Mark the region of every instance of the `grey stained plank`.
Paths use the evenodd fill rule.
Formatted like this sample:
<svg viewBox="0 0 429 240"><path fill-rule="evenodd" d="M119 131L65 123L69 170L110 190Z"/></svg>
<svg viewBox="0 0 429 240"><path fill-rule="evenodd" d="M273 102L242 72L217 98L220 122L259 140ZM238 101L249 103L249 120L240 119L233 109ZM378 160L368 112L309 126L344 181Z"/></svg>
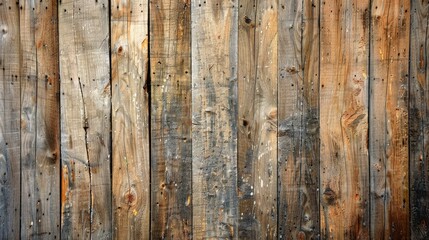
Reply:
<svg viewBox="0 0 429 240"><path fill-rule="evenodd" d="M20 49L21 65L20 69L21 79L21 195L21 238L27 239L37 237L47 239L60 238L60 168L59 89L58 40L57 21L57 1L20 1Z"/></svg>
<svg viewBox="0 0 429 240"><path fill-rule="evenodd" d="M428 32L429 22L429 1L412 0L411 3L410 70L409 128L410 178L410 189L411 239L428 239L429 237L429 171L429 121L428 117L429 109L429 92L428 55L429 45L428 40L429 36Z"/></svg>
<svg viewBox="0 0 429 240"><path fill-rule="evenodd" d="M151 179L151 239L192 239L192 166L191 105L192 101L191 86L191 38L191 0L178 0L174 1L163 0L150 2L150 50L151 84L151 165L152 172Z"/></svg>
<svg viewBox="0 0 429 240"><path fill-rule="evenodd" d="M193 238L197 239L208 238L229 238L238 239L238 221L237 178L237 57L238 11L237 0L220 0L208 1L198 0L191 3L192 34L191 42L192 50L192 126L192 169L193 219Z"/></svg>
<svg viewBox="0 0 429 240"><path fill-rule="evenodd" d="M107 0L90 1L78 0L62 0L59 4L59 34L61 93L61 154L62 162L61 237L66 239L83 238L108 239L112 237L111 170L111 97L109 51L109 4Z"/></svg>
<svg viewBox="0 0 429 240"><path fill-rule="evenodd" d="M370 201L371 210L370 214L371 222L370 232L373 239L410 239L409 202L409 177L408 120L408 93L409 89L408 82L409 74L408 70L410 31L410 1L402 0L385 1L379 0L371 0L370 63L370 93L369 100L370 104L369 123L370 185Z"/></svg>
<svg viewBox="0 0 429 240"><path fill-rule="evenodd" d="M20 209L20 116L20 77L19 36L19 9L16 1L4 0L0 2L0 41L0 110L0 239L18 239L20 232L20 221L19 217Z"/></svg>
<svg viewBox="0 0 429 240"><path fill-rule="evenodd" d="M150 151L149 138L149 95L148 91L149 41L148 31L149 1L145 0L128 0L124 1L114 0L111 4L111 66L112 88L112 198L113 224L113 239L150 239L150 162L149 155Z"/></svg>
<svg viewBox="0 0 429 240"><path fill-rule="evenodd" d="M314 239L320 237L319 194L319 160L320 156L319 145L319 17L319 1L303 0L305 1L279 1L278 40L278 72L279 76L278 89L278 110L279 116L278 129L278 175L279 179L278 186L278 230L280 239Z"/></svg>
<svg viewBox="0 0 429 240"><path fill-rule="evenodd" d="M238 176L239 206L240 218L239 223L239 239L259 239L263 238L272 239L277 238L277 41L277 1L256 1L240 1L239 17L238 49L239 53L238 66Z"/></svg>

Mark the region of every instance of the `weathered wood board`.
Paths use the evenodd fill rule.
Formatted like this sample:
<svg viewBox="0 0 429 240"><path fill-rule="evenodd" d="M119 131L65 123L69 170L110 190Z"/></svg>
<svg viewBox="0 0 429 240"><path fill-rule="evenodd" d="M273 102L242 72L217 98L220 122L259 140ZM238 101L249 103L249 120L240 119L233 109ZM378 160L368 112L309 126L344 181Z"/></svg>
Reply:
<svg viewBox="0 0 429 240"><path fill-rule="evenodd" d="M24 239L36 238L53 239L60 237L60 136L59 123L60 119L59 110L59 79L57 13L57 1L27 1L20 2L20 55L21 63L20 68L21 100L21 231L20 237Z"/></svg>
<svg viewBox="0 0 429 240"><path fill-rule="evenodd" d="M148 0L132 0L122 1L116 0L111 2L111 57L112 91L112 187L113 235L114 239L150 239L150 169L149 122L149 86L148 81L149 61L148 54L149 50L148 21Z"/></svg>
<svg viewBox="0 0 429 240"><path fill-rule="evenodd" d="M240 2L239 12L238 53L238 140L238 184L239 206L239 239L273 239L277 237L277 41L277 1L262 1L256 0Z"/></svg>
<svg viewBox="0 0 429 240"><path fill-rule="evenodd" d="M59 4L59 49L61 89L61 156L62 160L61 213L61 238L69 239L82 238L107 239L112 237L111 172L111 99L109 51L109 4L107 0L90 1L78 0L62 0Z"/></svg>
<svg viewBox="0 0 429 240"><path fill-rule="evenodd" d="M0 2L0 108L0 239L18 239L20 235L20 153L21 146L20 137L20 79L19 32L19 7L14 0L4 0Z"/></svg>
<svg viewBox="0 0 429 240"><path fill-rule="evenodd" d="M368 86L369 22L369 1L361 0L354 0L341 3L326 1L321 4L320 27L321 32L320 39L320 142L320 148L321 158L320 167L321 231L321 238L326 239L369 239L369 177L368 154Z"/></svg>
<svg viewBox="0 0 429 240"><path fill-rule="evenodd" d="M411 2L411 11L410 66L410 80L409 85L410 90L409 107L409 123L410 183L410 189L411 239L429 239L429 140L429 107L429 77L428 72L429 68L428 61L428 55L429 45L428 40L429 36L428 32L429 22L429 2L415 0Z"/></svg>
<svg viewBox="0 0 429 240"><path fill-rule="evenodd" d="M192 101L191 88L191 54L190 50L191 6L191 0L180 0L172 1L163 0L159 1L152 1L150 5L150 56L151 78L151 164L152 169L151 182L151 239L192 239L192 166L191 105Z"/></svg>
<svg viewBox="0 0 429 240"><path fill-rule="evenodd" d="M278 46L278 106L279 110L278 135L278 223L279 239L297 239L302 238L311 239L318 238L320 233L319 224L319 161L319 70L319 34L318 30L319 10L319 1L304 0L306 1L279 1Z"/></svg>
<svg viewBox="0 0 429 240"><path fill-rule="evenodd" d="M375 0L371 2L370 63L370 93L369 100L370 104L369 119L370 128L369 135L370 170L370 198L371 204L370 221L371 239L409 239L409 179L408 168L409 162L408 153L408 82L409 70L408 66L410 30L410 2L401 0L388 1Z"/></svg>
<svg viewBox="0 0 429 240"><path fill-rule="evenodd" d="M210 238L229 238L238 239L238 203L236 190L237 186L237 63L238 11L237 1L229 0L222 0L208 1L198 0L191 3L192 35L191 41L192 51L192 167L193 238L197 239Z"/></svg>

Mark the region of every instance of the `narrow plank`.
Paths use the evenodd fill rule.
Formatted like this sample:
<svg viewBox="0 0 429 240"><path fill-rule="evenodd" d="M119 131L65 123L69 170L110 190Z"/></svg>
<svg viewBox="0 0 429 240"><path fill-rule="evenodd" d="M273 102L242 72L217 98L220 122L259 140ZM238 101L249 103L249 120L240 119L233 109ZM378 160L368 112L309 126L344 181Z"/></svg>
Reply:
<svg viewBox="0 0 429 240"><path fill-rule="evenodd" d="M429 239L429 168L428 164L429 156L429 123L428 116L429 96L428 53L429 47L427 39L429 38L428 29L429 31L429 2L425 1L413 0L411 3L412 11L411 9L410 68L410 77L409 122L410 174L410 185L411 189L410 194L411 220L410 224L411 228L411 239Z"/></svg>
<svg viewBox="0 0 429 240"><path fill-rule="evenodd" d="M34 238L54 239L60 237L60 182L59 95L58 35L57 26L57 1L27 1L20 2L20 33L21 81L21 176L22 183L21 196L21 238L27 239Z"/></svg>
<svg viewBox="0 0 429 240"><path fill-rule="evenodd" d="M370 83L370 113L369 117L370 129L369 147L370 155L370 173L371 239L409 239L410 235L409 228L409 213L408 136L408 75L410 15L410 2L402 0L385 1L379 0L373 0L371 4Z"/></svg>
<svg viewBox="0 0 429 240"><path fill-rule="evenodd" d="M20 234L20 221L19 217L20 209L20 84L19 77L20 73L19 42L19 7L16 1L8 0L1 0L0 5L0 85L0 168L0 239L18 239Z"/></svg>
<svg viewBox="0 0 429 240"><path fill-rule="evenodd" d="M295 239L299 238L312 239L318 238L320 233L319 224L319 151L319 75L319 5L318 1L305 0L303 1L280 1L279 8L279 17L278 36L279 40L278 57L279 65L278 102L279 110L278 157L279 161L278 172L279 179L278 188L278 215L279 239Z"/></svg>
<svg viewBox="0 0 429 240"><path fill-rule="evenodd" d="M320 120L321 160L320 170L321 186L320 190L321 200L321 235L323 239L369 239L369 177L368 154L368 73L369 33L369 0L351 0L340 3L326 1L321 4L321 28L320 43L321 47L320 86Z"/></svg>
<svg viewBox="0 0 429 240"><path fill-rule="evenodd" d="M191 44L192 48L192 131L193 144L192 149L192 167L193 219L193 239L214 238L229 238L238 239L238 203L236 190L237 178L237 60L238 10L237 1L231 0L220 0L208 1L198 0L192 2L191 8L192 30Z"/></svg>
<svg viewBox="0 0 429 240"><path fill-rule="evenodd" d="M90 1L78 0L62 0L59 4L59 38L61 90L61 146L62 168L61 218L61 237L67 239L83 238L106 239L112 237L112 227L110 162L111 100L109 53L109 5L107 0Z"/></svg>
<svg viewBox="0 0 429 240"><path fill-rule="evenodd" d="M116 0L111 2L111 23L112 93L112 138L113 143L112 160L112 173L113 235L115 239L150 239L150 192L149 127L148 63L148 0L132 0L122 1Z"/></svg>
<svg viewBox="0 0 429 240"><path fill-rule="evenodd" d="M240 217L239 224L239 239L275 239L277 235L277 70L277 1L273 0L265 1L256 0L240 2L239 15L239 30L238 39L239 43L238 76L238 113L239 117L238 122L238 172L239 206Z"/></svg>
<svg viewBox="0 0 429 240"><path fill-rule="evenodd" d="M151 164L152 168L151 183L151 239L192 239L192 164L191 105L192 97L191 93L190 36L191 23L190 19L191 9L191 0L178 0L172 1L163 0L150 2L150 52L151 80Z"/></svg>

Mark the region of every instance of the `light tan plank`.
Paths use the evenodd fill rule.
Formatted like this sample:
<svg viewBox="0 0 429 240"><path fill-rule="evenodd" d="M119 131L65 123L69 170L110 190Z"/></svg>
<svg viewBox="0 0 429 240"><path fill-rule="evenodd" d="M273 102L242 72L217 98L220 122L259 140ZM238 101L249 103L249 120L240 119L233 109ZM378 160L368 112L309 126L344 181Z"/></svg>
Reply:
<svg viewBox="0 0 429 240"><path fill-rule="evenodd" d="M275 239L277 234L277 95L277 1L257 1L240 1L239 18L239 33L238 37L239 45L238 79L239 105L238 112L239 116L238 123L238 166L238 170L240 214L240 221L239 238L252 239Z"/></svg>
<svg viewBox="0 0 429 240"><path fill-rule="evenodd" d="M90 1L78 0L62 0L59 4L59 38L60 60L61 94L61 146L62 168L62 209L61 237L67 239L78 239L82 238L107 239L111 238L112 228L110 160L111 103L110 73L109 56L109 5L107 0Z"/></svg>
<svg viewBox="0 0 429 240"><path fill-rule="evenodd" d="M112 64L112 127L113 149L112 189L113 197L113 234L115 239L150 239L150 191L149 136L148 63L148 0L132 0L122 1L116 0L111 2L111 20L112 48L111 52Z"/></svg>

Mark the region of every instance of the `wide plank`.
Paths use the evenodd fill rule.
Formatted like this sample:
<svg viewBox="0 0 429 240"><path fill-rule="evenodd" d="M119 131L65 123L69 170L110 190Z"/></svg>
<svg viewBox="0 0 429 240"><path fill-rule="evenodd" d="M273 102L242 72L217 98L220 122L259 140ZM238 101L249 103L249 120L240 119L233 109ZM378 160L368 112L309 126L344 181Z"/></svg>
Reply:
<svg viewBox="0 0 429 240"><path fill-rule="evenodd" d="M59 83L57 12L57 1L52 0L46 1L27 1L20 2L20 46L21 66L20 70L21 78L21 195L21 238L26 239L35 238L54 239L60 237L60 170Z"/></svg>
<svg viewBox="0 0 429 240"><path fill-rule="evenodd" d="M238 171L239 211L240 215L239 224L239 239L275 239L277 235L277 70L277 1L272 0L266 1L240 1L239 17L238 49L239 53L238 66L238 150Z"/></svg>
<svg viewBox="0 0 429 240"><path fill-rule="evenodd" d="M429 239L429 140L429 70L428 60L429 40L429 1L413 0L411 3L411 22L410 55L409 116L409 129L410 177L410 208L411 220L410 224L411 230L411 239Z"/></svg>
<svg viewBox="0 0 429 240"><path fill-rule="evenodd" d="M191 54L190 50L191 6L191 0L162 0L150 2L150 57L151 79L151 180L151 239L192 239L192 168L191 103L192 99L191 88Z"/></svg>
<svg viewBox="0 0 429 240"><path fill-rule="evenodd" d="M320 42L321 47L320 84L320 144L321 148L320 177L321 185L320 189L321 207L321 238L326 239L369 239L369 177L368 154L368 73L369 35L369 1L363 0L354 0L341 3L326 1L321 4L321 29Z"/></svg>
<svg viewBox="0 0 429 240"><path fill-rule="evenodd" d="M59 4L59 37L61 92L61 156L62 160L61 213L61 237L67 239L79 239L83 238L108 239L112 237L111 170L111 99L109 51L109 4L107 0L90 1L80 0L61 0Z"/></svg>
<svg viewBox="0 0 429 240"><path fill-rule="evenodd" d="M409 178L408 167L409 163L408 134L408 71L410 28L410 1L402 0L385 1L381 0L372 0L371 4L370 61L370 86L369 139L370 167L370 205L371 239L409 239L410 235L409 206Z"/></svg>
<svg viewBox="0 0 429 240"><path fill-rule="evenodd" d="M0 3L0 72L0 142L0 239L18 239L20 235L20 150L21 143L20 138L20 75L19 36L20 32L19 27L19 7L16 1L8 0L2 0Z"/></svg>
<svg viewBox="0 0 429 240"><path fill-rule="evenodd" d="M113 239L149 239L150 235L150 169L149 156L150 152L149 139L149 122L148 57L149 46L148 25L148 0L129 0L125 1L115 0L111 2L111 63L112 85L112 197L113 223Z"/></svg>
<svg viewBox="0 0 429 240"><path fill-rule="evenodd" d="M191 3L192 35L191 41L192 51L192 166L193 239L215 239L220 238L237 239L238 235L237 167L237 60L238 6L236 0L214 0L210 1L196 0Z"/></svg>

